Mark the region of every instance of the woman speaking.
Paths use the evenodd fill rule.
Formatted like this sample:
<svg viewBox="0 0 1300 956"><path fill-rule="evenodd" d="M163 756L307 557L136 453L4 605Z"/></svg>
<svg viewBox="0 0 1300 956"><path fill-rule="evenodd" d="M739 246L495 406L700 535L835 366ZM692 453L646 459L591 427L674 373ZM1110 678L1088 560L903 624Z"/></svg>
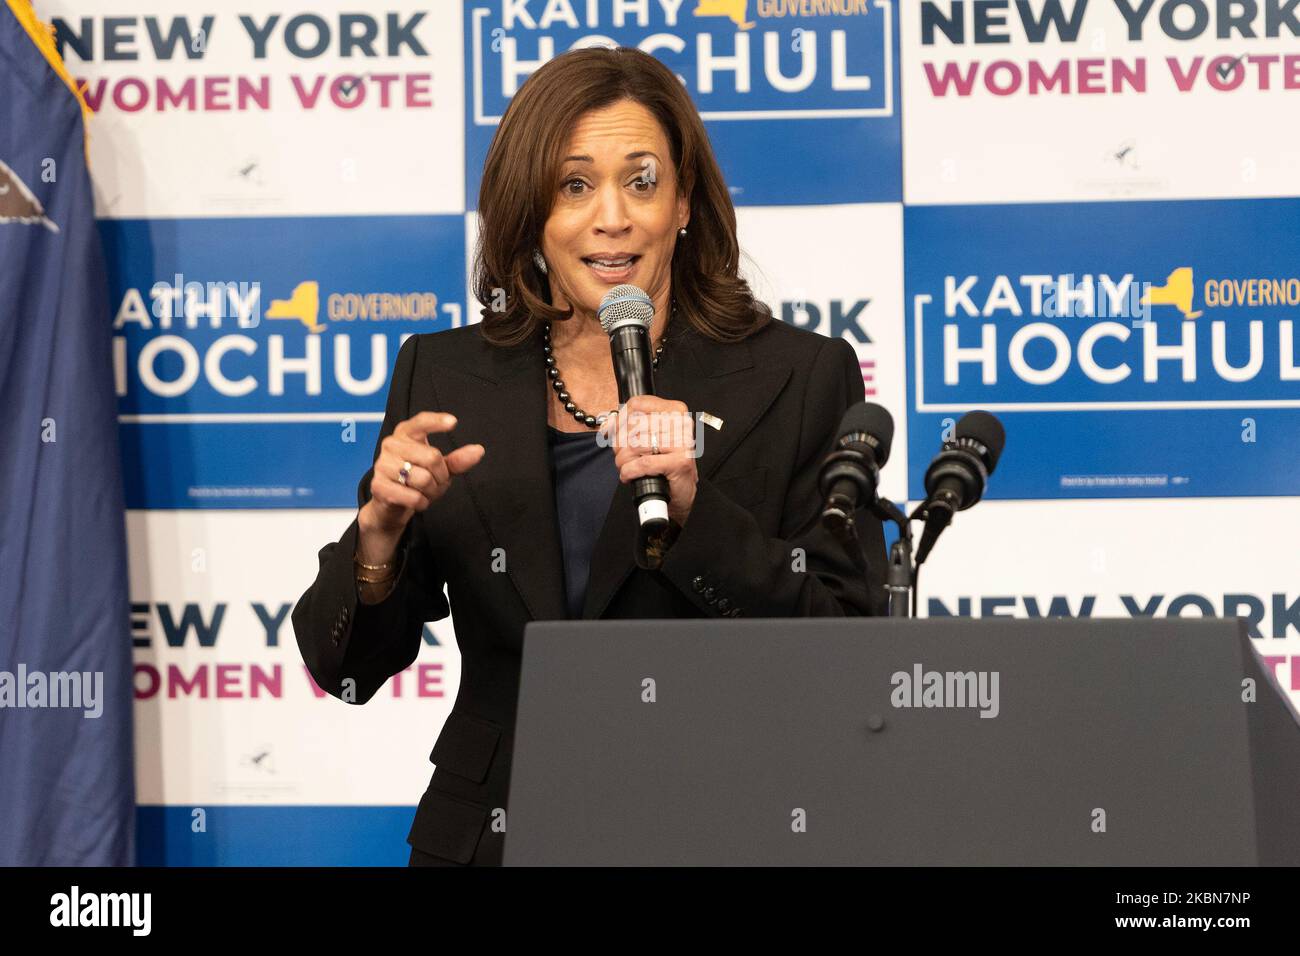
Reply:
<svg viewBox="0 0 1300 956"><path fill-rule="evenodd" d="M849 343L775 322L739 275L735 213L701 119L676 76L652 56L633 50L595 48L566 52L526 80L502 119L482 171L473 286L483 307L481 324L408 338L397 356L375 461L358 486L359 513L340 540L320 550L318 576L296 605L292 619L302 657L321 689L361 704L418 655L424 623L452 615L463 667L458 696L430 757L436 768L409 832L411 865L498 864L505 835L490 824L506 807L524 626L530 621L559 619L842 616L875 614L884 603L885 550L881 525L860 512L869 583L821 527L817 474L844 410L865 395L859 367ZM608 291L626 283L645 291L654 305L649 337L656 395L633 398L621 409L610 343L596 313ZM648 541L640 535L634 481L661 475L668 485L668 524Z"/></svg>

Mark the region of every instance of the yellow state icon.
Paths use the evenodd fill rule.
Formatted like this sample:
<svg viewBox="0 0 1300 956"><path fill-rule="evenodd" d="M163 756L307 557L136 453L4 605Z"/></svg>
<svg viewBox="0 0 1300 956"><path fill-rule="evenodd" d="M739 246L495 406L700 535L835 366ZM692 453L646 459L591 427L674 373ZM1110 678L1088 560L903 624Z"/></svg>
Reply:
<svg viewBox="0 0 1300 956"><path fill-rule="evenodd" d="M265 314L268 319L287 319L301 321L311 332L320 332L326 327L318 323L319 307L319 287L317 281L306 281L298 284L294 289L289 299L273 299Z"/></svg>
<svg viewBox="0 0 1300 956"><path fill-rule="evenodd" d="M755 24L746 20L748 0L698 0L698 4L693 11L694 17L724 16L728 18L741 30L751 29Z"/></svg>
<svg viewBox="0 0 1300 956"><path fill-rule="evenodd" d="M1157 305L1162 304L1176 306L1186 319L1194 319L1201 315L1202 311L1193 311L1194 290L1193 281L1193 271L1191 267L1179 267L1171 272L1163 286L1152 286L1139 303Z"/></svg>

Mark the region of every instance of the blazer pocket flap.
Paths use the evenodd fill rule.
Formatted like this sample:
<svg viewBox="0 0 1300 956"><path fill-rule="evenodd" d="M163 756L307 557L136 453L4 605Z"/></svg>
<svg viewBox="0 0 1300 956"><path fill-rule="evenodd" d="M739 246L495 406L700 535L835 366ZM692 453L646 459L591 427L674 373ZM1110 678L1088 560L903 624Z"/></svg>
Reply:
<svg viewBox="0 0 1300 956"><path fill-rule="evenodd" d="M422 851L466 865L473 857L481 837L488 814L486 809L437 790L428 789L421 800L406 842Z"/></svg>
<svg viewBox="0 0 1300 956"><path fill-rule="evenodd" d="M501 734L500 729L491 723L453 710L448 716L430 755L430 761L439 768L481 784L486 778L497 749Z"/></svg>
<svg viewBox="0 0 1300 956"><path fill-rule="evenodd" d="M764 500L766 489L767 467L760 467L747 473L733 476L718 477L713 479L714 486L726 496L741 505L754 505Z"/></svg>

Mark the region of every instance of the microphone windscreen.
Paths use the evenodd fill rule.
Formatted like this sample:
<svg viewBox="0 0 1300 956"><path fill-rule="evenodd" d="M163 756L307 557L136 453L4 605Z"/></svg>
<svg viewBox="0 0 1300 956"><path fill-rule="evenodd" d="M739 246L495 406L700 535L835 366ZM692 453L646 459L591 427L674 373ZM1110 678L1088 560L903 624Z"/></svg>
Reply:
<svg viewBox="0 0 1300 956"><path fill-rule="evenodd" d="M993 474L1005 445L1005 431L999 420L990 413L978 410L967 413L957 422L954 436L957 440L970 439L984 446L987 450L984 463L988 473Z"/></svg>
<svg viewBox="0 0 1300 956"><path fill-rule="evenodd" d="M894 425L891 414L883 407L875 403L859 402L849 407L843 415L838 432L837 445L846 437L855 433L865 433L873 439L876 447L877 463L882 468L889 459L894 431Z"/></svg>
<svg viewBox="0 0 1300 956"><path fill-rule="evenodd" d="M649 328L654 314L653 302L643 290L631 284L621 284L608 291L602 299L597 311L597 316L606 334L611 334L616 327L628 322L635 322Z"/></svg>

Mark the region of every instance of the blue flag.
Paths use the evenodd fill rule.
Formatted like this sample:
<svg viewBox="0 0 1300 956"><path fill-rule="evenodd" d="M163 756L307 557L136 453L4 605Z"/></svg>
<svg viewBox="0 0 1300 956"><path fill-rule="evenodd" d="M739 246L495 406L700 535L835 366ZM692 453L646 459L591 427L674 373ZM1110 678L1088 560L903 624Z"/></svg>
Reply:
<svg viewBox="0 0 1300 956"><path fill-rule="evenodd" d="M0 0L0 410L0 729L0 865L128 865L134 863L131 652L123 497L111 355L111 314L86 158L83 109L45 27L36 21L28 0Z"/></svg>

